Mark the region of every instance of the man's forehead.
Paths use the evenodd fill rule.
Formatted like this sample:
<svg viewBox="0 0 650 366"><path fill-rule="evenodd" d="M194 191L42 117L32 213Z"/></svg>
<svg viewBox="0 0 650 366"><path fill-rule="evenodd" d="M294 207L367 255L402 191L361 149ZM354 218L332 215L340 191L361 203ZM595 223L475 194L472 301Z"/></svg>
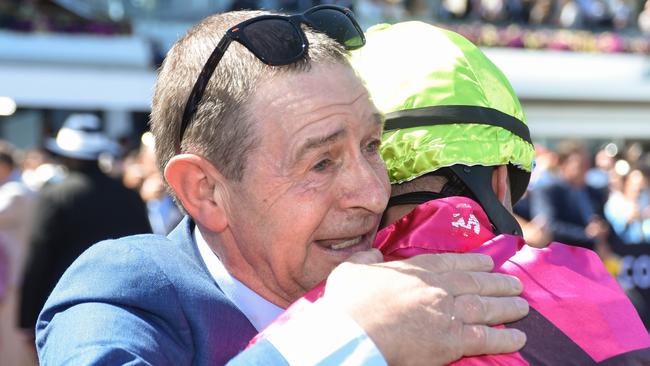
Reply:
<svg viewBox="0 0 650 366"><path fill-rule="evenodd" d="M294 134L314 123L337 114L354 116L357 120L361 114L366 115L375 111L364 86L349 67L345 65L315 65L309 71L293 73L276 74L271 79L261 81L258 85L247 106L249 116L253 119L259 131L265 134L284 131L289 134Z"/></svg>
<svg viewBox="0 0 650 366"><path fill-rule="evenodd" d="M259 82L254 93L251 97L251 105L257 109L264 106L273 106L281 109L286 113L302 113L320 105L312 105L316 102L324 105L340 103L351 103L350 96L356 96L361 91L365 92L365 88L349 65L341 64L314 64L309 70L299 71L291 71L275 74L270 78Z"/></svg>

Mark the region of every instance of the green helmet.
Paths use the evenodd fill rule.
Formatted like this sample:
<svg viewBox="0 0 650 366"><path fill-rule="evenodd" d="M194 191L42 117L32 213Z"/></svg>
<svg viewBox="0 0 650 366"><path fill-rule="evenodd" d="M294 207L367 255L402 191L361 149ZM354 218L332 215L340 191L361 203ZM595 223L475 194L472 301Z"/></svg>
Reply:
<svg viewBox="0 0 650 366"><path fill-rule="evenodd" d="M386 163L391 183L402 183L444 167L450 167L466 184L487 212L496 197L482 200L487 193L478 192L492 187L478 175L491 176L492 167L488 170L479 168L503 165L509 165L512 201L516 202L525 192L533 165L534 149L521 105L509 82L500 70L474 45L459 34L420 22L412 21L393 25L383 24L370 28L366 34L368 44L352 53L351 63L366 83L375 104L386 117L386 126L381 149L381 154Z"/></svg>

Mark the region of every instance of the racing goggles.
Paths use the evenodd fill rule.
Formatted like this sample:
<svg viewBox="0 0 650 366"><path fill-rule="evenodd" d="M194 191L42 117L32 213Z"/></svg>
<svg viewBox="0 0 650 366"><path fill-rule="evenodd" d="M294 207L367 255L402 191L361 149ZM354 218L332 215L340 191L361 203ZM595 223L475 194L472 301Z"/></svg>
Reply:
<svg viewBox="0 0 650 366"><path fill-rule="evenodd" d="M308 42L300 24L305 24L337 41L348 50L352 50L362 47L365 43L365 38L363 32L349 9L333 5L321 5L309 9L303 13L289 16L279 15L263 15L249 19L230 28L222 38L208 59L194 85L185 107L180 128L179 144L181 143L185 132L198 107L212 74L232 41L237 41L245 47L265 64L273 66L286 65L296 62L304 56L308 47Z"/></svg>

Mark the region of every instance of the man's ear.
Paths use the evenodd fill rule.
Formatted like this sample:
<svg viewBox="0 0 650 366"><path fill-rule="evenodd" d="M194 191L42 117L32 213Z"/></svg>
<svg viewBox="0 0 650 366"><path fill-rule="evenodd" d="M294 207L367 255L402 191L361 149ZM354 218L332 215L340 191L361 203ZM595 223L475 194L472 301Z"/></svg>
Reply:
<svg viewBox="0 0 650 366"><path fill-rule="evenodd" d="M213 232L222 232L228 227L228 217L226 208L227 188L227 181L213 165L205 159L197 155L189 154L181 154L173 157L167 164L164 171L165 179L176 194L185 209L194 220Z"/></svg>
<svg viewBox="0 0 650 366"><path fill-rule="evenodd" d="M501 165L494 168L492 175L492 187L499 201L507 208L512 206L511 202L509 182L508 181L508 170L506 165Z"/></svg>

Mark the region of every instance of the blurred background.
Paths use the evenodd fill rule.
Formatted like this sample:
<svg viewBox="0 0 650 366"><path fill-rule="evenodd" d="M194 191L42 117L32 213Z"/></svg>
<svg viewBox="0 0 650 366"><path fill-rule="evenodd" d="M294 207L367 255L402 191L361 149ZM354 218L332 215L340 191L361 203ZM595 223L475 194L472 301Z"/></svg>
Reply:
<svg viewBox="0 0 650 366"><path fill-rule="evenodd" d="M103 173L140 194L152 232L167 233L181 216L165 193L151 153L154 142L146 127L156 70L170 46L192 25L211 13L237 9L261 8L297 12L322 3L334 3L352 8L364 29L376 23L418 19L460 32L479 46L505 72L522 101L538 154L530 192L516 210L531 245L542 246L553 240L571 241L596 250L633 300L646 321L646 304L650 299L650 83L650 0L182 0L57 0L0 1L0 365L34 365L32 324L21 322L21 294L36 282L56 281L56 272L40 279L34 273L58 252L49 250L45 262L33 259L46 250L33 250L32 224L37 221L44 188L61 184L75 170L45 148L73 116L81 113L98 117L100 132L117 145L95 157ZM564 216L549 188L569 181L589 192L589 208L579 210L573 218ZM587 196L576 193L577 201Z"/></svg>

